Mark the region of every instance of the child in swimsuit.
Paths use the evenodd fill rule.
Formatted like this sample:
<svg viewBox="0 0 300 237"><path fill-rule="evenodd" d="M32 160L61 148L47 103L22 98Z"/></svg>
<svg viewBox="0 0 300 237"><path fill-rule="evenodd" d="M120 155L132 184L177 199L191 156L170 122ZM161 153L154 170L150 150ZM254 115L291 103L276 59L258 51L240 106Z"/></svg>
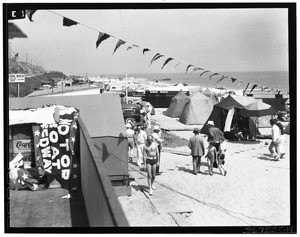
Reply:
<svg viewBox="0 0 300 237"><path fill-rule="evenodd" d="M212 143L209 143L209 145L207 149L208 149L208 151L205 157L207 158L208 168L209 173L212 177L213 173L213 163L216 162L217 156L217 151L215 147Z"/></svg>

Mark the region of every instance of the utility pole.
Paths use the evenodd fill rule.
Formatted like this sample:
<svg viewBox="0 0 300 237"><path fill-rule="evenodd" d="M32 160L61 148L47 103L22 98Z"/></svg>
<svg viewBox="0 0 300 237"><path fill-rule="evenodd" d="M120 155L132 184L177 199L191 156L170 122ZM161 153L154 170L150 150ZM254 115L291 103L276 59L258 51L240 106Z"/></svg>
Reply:
<svg viewBox="0 0 300 237"><path fill-rule="evenodd" d="M126 73L126 77L125 90L125 99L127 105L128 102L128 95L127 82L127 75Z"/></svg>
<svg viewBox="0 0 300 237"><path fill-rule="evenodd" d="M26 66L28 66L27 62L28 56L27 52L26 54Z"/></svg>

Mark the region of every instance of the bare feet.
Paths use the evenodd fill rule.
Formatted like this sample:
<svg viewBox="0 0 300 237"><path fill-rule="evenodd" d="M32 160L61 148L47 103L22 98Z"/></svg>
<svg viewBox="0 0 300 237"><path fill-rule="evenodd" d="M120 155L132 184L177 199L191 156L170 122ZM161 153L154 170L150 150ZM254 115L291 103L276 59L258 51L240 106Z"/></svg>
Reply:
<svg viewBox="0 0 300 237"><path fill-rule="evenodd" d="M153 193L153 191L152 188L149 192L149 196L150 194L152 197Z"/></svg>
<svg viewBox="0 0 300 237"><path fill-rule="evenodd" d="M152 186L152 189L155 190L156 190L156 188L153 184Z"/></svg>

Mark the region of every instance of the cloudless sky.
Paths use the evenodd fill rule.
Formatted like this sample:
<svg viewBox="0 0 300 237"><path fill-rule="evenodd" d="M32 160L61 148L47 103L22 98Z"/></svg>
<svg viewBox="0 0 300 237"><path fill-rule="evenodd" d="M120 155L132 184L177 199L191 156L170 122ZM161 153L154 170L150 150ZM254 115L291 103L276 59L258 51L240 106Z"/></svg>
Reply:
<svg viewBox="0 0 300 237"><path fill-rule="evenodd" d="M80 24L68 27L62 26L63 18L46 10L38 10L33 16L34 22L30 22L28 18L14 21L29 38L12 39L10 46L25 62L28 53L28 62L41 63L46 70L56 70L71 74L82 73L102 74L131 73L171 73L174 65L181 59L188 64L182 64L176 68L174 72L184 72L189 63L215 72L254 71L288 71L288 9L264 9L183 9L123 10L119 9L109 10L50 10L100 31L116 37L104 40L96 50L96 41L98 37L98 32ZM150 60L157 52L166 55L156 61L149 67ZM119 39L124 39L127 43L123 45L112 55L114 48ZM169 56L176 59L165 66L164 70L160 69L163 63ZM134 44L141 46L127 51L128 44ZM143 56L142 52L143 47L152 49Z"/></svg>

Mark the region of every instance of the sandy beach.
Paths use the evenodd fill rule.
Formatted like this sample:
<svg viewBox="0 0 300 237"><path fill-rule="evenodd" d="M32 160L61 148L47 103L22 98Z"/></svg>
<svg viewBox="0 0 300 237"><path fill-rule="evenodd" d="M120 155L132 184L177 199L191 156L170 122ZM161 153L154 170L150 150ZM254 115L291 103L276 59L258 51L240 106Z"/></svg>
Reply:
<svg viewBox="0 0 300 237"><path fill-rule="evenodd" d="M270 142L269 138L257 141L227 142L227 150L224 168L227 170L227 176L219 175L219 169L214 169L213 176L208 175L207 160L202 157L201 173L197 175L192 174L192 159L189 148L185 146L176 148L163 147L161 158L161 175L156 177L156 189L153 196L149 196L147 183L146 172L138 169L134 160L129 165L129 174L134 180L130 183L132 191L132 196L123 196L118 198L125 213L130 226L197 226L201 227L208 226L263 226L290 225L290 168L289 135L285 135L284 145L286 152L285 158L275 162L269 154L268 147L265 143ZM158 123L163 124L168 118L161 113L166 109L157 109L155 115L151 118ZM192 131L170 131L175 135L187 139L193 135Z"/></svg>

